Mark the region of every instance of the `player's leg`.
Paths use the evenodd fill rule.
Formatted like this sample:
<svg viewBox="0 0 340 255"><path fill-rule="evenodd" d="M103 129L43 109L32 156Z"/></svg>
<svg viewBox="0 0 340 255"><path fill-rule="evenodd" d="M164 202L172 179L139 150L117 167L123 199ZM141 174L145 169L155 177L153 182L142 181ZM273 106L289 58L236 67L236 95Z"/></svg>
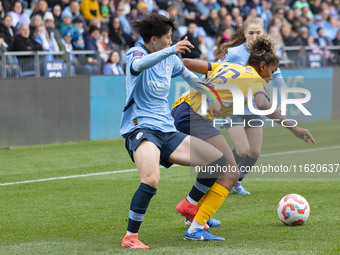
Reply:
<svg viewBox="0 0 340 255"><path fill-rule="evenodd" d="M221 168L226 165L226 158L220 151L210 144L203 141L195 137L189 136L188 135L178 147L171 155L169 158L170 162L184 165L201 166L212 166ZM185 239L200 240L224 240L224 238L216 237L204 230L205 223L201 224L197 222L194 222L195 226L194 230L189 234L187 229L184 237ZM202 198L207 191L208 191L215 181L216 177L211 179L205 178L195 183L189 196L193 196L194 199L196 195L201 198ZM195 205L193 205L194 210L192 214L196 214L197 210ZM189 202L185 198L184 202L185 201ZM200 200L196 197L197 201Z"/></svg>
<svg viewBox="0 0 340 255"><path fill-rule="evenodd" d="M218 165L222 167L225 166L226 162L225 156L220 156L223 155L220 151L210 144L205 142L202 140L191 136L183 141L183 145L182 143L171 156L169 160L175 160L177 164L197 166L214 166ZM215 173L216 176L210 175L204 172L198 172L196 180L189 193L186 199L182 201L176 206L176 210L191 221L192 221L195 216L197 212L197 204L216 181L217 177L217 173ZM219 154L218 158L215 157Z"/></svg>
<svg viewBox="0 0 340 255"><path fill-rule="evenodd" d="M245 129L247 136L249 144L249 151L247 155L240 161L239 165L240 169L245 169L245 171L241 171L240 181L242 181L249 172L250 168L255 165L255 164L261 153L262 144L263 138L263 128L261 127L249 127Z"/></svg>
<svg viewBox="0 0 340 255"><path fill-rule="evenodd" d="M238 165L238 166L240 173L240 178L237 183L236 183L232 189L233 192L237 194L241 194L243 195L250 194L248 191L243 188L242 183L241 185L242 180L241 175L248 169L244 168L247 166L240 167L242 166L240 164L244 158L248 155L250 147L247 134L246 132L246 128L243 127L245 126L238 125L237 126L233 126L229 128L228 129L228 133L234 145L233 153L235 160Z"/></svg>
<svg viewBox="0 0 340 255"><path fill-rule="evenodd" d="M127 232L123 240L122 246L132 249L148 249L150 246L145 245L139 241L138 236L138 231L140 227L150 201L156 193L160 178L159 163L160 155L160 151L158 147L153 143L146 140L143 140L133 152L133 157L138 169L140 175L141 183L134 195L131 201L128 223Z"/></svg>
<svg viewBox="0 0 340 255"><path fill-rule="evenodd" d="M195 220L199 222L206 222L210 225L214 224L218 225L217 220L211 219L212 216L218 209L222 204L226 198L229 192L232 188L239 178L239 174L236 163L233 156L232 152L225 139L220 133L219 135L214 136L207 139L205 141L211 144L216 148L222 152L228 159L225 170L215 183L207 194L199 201L197 205L198 210L197 219L195 216ZM188 230L189 233L193 231L195 227L194 223ZM212 191L214 195L212 196L209 192ZM207 196L209 198L206 200Z"/></svg>

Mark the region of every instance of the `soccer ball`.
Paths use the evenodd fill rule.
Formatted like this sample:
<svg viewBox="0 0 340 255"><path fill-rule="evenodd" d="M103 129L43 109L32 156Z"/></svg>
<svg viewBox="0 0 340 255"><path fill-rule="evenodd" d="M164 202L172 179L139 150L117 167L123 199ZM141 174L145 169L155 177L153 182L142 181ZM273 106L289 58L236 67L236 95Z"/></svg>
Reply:
<svg viewBox="0 0 340 255"><path fill-rule="evenodd" d="M279 203L277 209L278 215L280 219L284 224L292 226L304 224L307 220L310 214L310 208L308 203L306 199L300 195L296 194L291 194L284 196Z"/></svg>

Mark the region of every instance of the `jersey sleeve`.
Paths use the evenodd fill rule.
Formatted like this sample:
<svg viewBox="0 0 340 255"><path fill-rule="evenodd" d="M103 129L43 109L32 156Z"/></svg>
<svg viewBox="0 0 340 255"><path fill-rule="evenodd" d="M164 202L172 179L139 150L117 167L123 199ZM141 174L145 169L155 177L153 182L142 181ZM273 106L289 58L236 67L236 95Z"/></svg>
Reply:
<svg viewBox="0 0 340 255"><path fill-rule="evenodd" d="M129 70L132 75L137 75L141 73L142 72L137 72L133 70L132 65L133 61L137 59L139 59L146 55L147 54L140 49L136 48L127 53L126 58L127 65Z"/></svg>
<svg viewBox="0 0 340 255"><path fill-rule="evenodd" d="M258 94L264 94L269 100L267 88L267 84L262 81L258 80L259 81L254 81L253 83L248 86L251 88L252 88L252 93L254 97Z"/></svg>
<svg viewBox="0 0 340 255"><path fill-rule="evenodd" d="M174 55L173 58L174 63L172 73L172 78L174 78L180 75L184 72L185 68L185 67L183 63L178 57L177 55Z"/></svg>
<svg viewBox="0 0 340 255"><path fill-rule="evenodd" d="M208 69L209 71L213 71L222 63L212 62L208 62Z"/></svg>

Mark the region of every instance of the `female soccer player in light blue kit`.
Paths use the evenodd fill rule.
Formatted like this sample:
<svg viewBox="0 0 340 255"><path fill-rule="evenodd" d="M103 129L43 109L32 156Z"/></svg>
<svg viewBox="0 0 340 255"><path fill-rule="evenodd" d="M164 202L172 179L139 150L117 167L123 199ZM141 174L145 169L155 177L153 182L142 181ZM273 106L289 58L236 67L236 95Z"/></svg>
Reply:
<svg viewBox="0 0 340 255"><path fill-rule="evenodd" d="M127 98L121 121L120 133L126 140L126 146L131 158L136 164L140 175L141 183L131 201L127 231L121 246L133 249L148 249L149 247L140 241L137 234L150 201L156 193L160 178L159 164L169 168L173 163L183 165L222 167L226 165L226 158L224 154L210 144L199 139L177 131L169 108L167 98L170 88L170 82L172 77L180 76L189 83L192 87L205 94L205 87L199 83L199 79L183 65L175 53L183 53L194 47L186 38L171 47L172 42L171 37L172 33L175 29L174 19L156 14L152 14L144 19L135 22L135 28L142 37L145 43L130 49L126 54L127 64L126 76ZM199 229L196 234L192 233L192 239L203 240L224 240L224 238L216 237L203 229ZM208 96L209 106L209 114L215 115L219 112L221 105L213 103L213 99ZM210 180L199 185L210 188L214 183Z"/></svg>
<svg viewBox="0 0 340 255"><path fill-rule="evenodd" d="M244 115L230 115L225 119L229 122L226 125L230 137L235 148L233 151L234 157L240 169L240 178L231 191L238 194L251 194L240 184L248 172L247 170L255 164L261 153L263 135L262 122L255 119L261 120L262 116L255 115L249 111L248 106L245 109ZM216 52L216 58L221 60L218 62L227 62L244 65L246 64L250 56L249 47L250 42L258 36L264 35L263 21L257 17L255 18L249 18L245 21L244 26L237 30L230 40L221 46ZM286 86L284 82L280 69L278 68L273 75L273 83L277 86L282 88ZM248 123L249 120L256 120L251 122L251 127Z"/></svg>

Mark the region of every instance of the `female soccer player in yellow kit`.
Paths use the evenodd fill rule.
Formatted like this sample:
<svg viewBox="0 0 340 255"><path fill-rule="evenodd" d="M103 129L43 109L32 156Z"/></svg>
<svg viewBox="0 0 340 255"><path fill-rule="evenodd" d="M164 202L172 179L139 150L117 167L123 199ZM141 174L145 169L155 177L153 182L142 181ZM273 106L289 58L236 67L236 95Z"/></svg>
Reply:
<svg viewBox="0 0 340 255"><path fill-rule="evenodd" d="M235 100L235 91L241 91L241 95L243 99L248 93L248 89L251 88L255 103L259 110L266 110L271 109L271 103L269 102L266 90L267 82L273 78L273 74L278 67L279 61L275 53L275 44L265 36L261 36L254 41L250 46L250 54L248 62L246 66L228 63L210 63L198 60L186 60L185 65L192 70L201 73L213 72L203 83L215 90L220 97L222 104L221 110L217 116L212 116L208 114L204 117L198 114L202 107L202 96L199 92L195 90L185 94L174 103L172 112L175 122L176 128L180 131L202 139L211 144L221 151L227 158L227 164L236 165L232 152L225 139L213 123L214 118L222 118L232 113ZM222 204L229 192L237 181L233 176L234 170L222 172L210 189L202 184L202 175L198 177L187 198L185 199L176 206L176 210L193 222L184 235L184 239L193 240L199 240L195 234L198 229L202 229L207 222ZM266 116L280 123L285 120L287 128L291 131L299 138L307 142L310 140L315 143L314 138L308 130L297 127L288 121L281 114L277 110ZM206 174L203 179L208 177Z"/></svg>

